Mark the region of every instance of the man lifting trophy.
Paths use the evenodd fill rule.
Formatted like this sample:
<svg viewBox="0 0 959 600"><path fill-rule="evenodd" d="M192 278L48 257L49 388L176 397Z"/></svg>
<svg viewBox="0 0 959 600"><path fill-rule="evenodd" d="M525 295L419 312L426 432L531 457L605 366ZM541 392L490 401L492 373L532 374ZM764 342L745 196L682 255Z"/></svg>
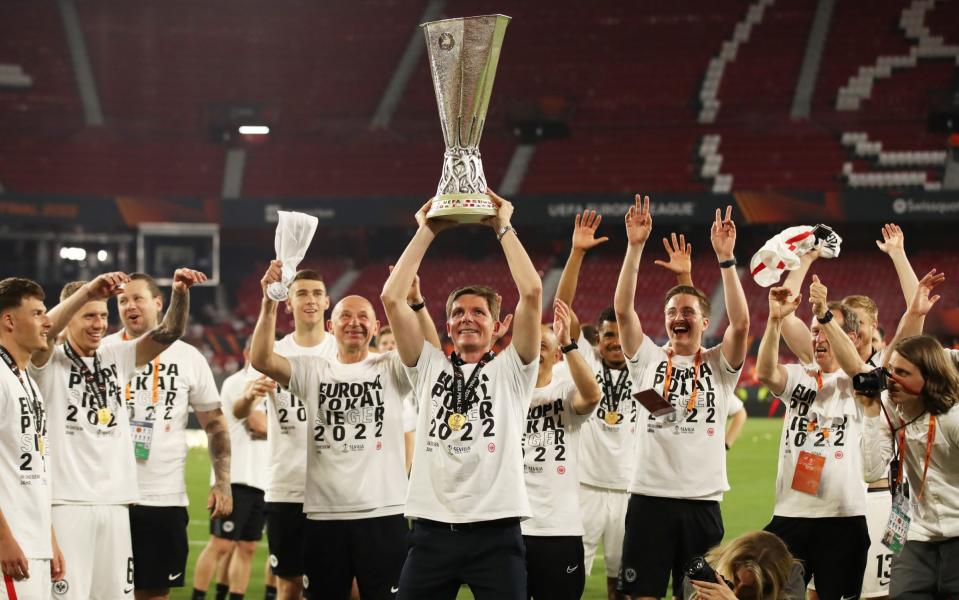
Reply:
<svg viewBox="0 0 959 600"><path fill-rule="evenodd" d="M463 223L475 223L496 215L496 207L486 192L487 184L481 161L479 146L503 40L510 18L501 14L434 21L423 24L434 86L446 148L442 174L428 218L441 218Z"/></svg>

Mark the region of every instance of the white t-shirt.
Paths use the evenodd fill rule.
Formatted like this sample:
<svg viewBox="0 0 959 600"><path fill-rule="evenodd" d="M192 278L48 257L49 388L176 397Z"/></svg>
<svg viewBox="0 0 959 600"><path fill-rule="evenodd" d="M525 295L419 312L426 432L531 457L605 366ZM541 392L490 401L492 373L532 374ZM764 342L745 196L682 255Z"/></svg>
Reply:
<svg viewBox="0 0 959 600"><path fill-rule="evenodd" d="M403 409L403 427L404 433L410 433L415 432L416 428L417 414L417 409L415 401L412 394L408 394L402 399Z"/></svg>
<svg viewBox="0 0 959 600"><path fill-rule="evenodd" d="M44 402L38 384L21 371L22 384L7 365L0 362L0 508L14 538L27 559L51 559L51 494L45 428ZM36 393L37 404L35 407L32 393Z"/></svg>
<svg viewBox="0 0 959 600"><path fill-rule="evenodd" d="M633 493L659 497L718 501L729 488L726 471L725 429L729 399L733 397L741 370L730 366L721 352L721 344L701 351L701 362L698 377L694 377L695 356L673 356L669 389L665 397L676 409L676 413L655 419L643 406L639 408L640 429L637 436L635 469L629 491ZM665 348L657 346L645 335L635 357L627 357L634 391L654 389L662 395L669 358ZM691 410L686 410L694 379L698 390L695 405Z"/></svg>
<svg viewBox="0 0 959 600"><path fill-rule="evenodd" d="M744 409L744 403L739 398L734 395L728 399L727 418L732 416L736 414Z"/></svg>
<svg viewBox="0 0 959 600"><path fill-rule="evenodd" d="M268 408L268 435L267 440L270 456L270 479L265 496L266 502L280 502L303 503L306 478L307 414L303 402L287 390L278 387ZM310 347L298 346L291 333L276 343L274 350L277 354L289 358L297 356L318 356L334 359L338 351L335 338L328 333L320 344Z"/></svg>
<svg viewBox="0 0 959 600"><path fill-rule="evenodd" d="M407 490L402 398L411 390L403 365L395 351L378 354L371 354L360 363L344 364L338 360L303 356L289 358L292 370L289 390L306 405L310 432L307 444L302 451L307 453L307 472L304 511L311 520L345 520L402 514Z"/></svg>
<svg viewBox="0 0 959 600"><path fill-rule="evenodd" d="M199 412L221 408L214 378L207 361L197 349L178 339L152 361L139 370L123 391L130 420L154 422L149 458L136 460L141 506L189 506L184 478L188 445L186 439L188 416L188 404ZM123 343L122 331L103 339L102 345Z"/></svg>
<svg viewBox="0 0 959 600"><path fill-rule="evenodd" d="M582 334L578 341L579 350L594 374L602 392L602 397L597 408L583 425L580 437L579 479L582 483L601 488L626 491L631 480L635 459L636 431L639 405L632 396L633 383L627 368L621 369L605 368L597 350L591 347ZM568 378L568 369L562 369L562 376ZM609 385L604 383L608 371ZM558 375L554 368L554 376Z"/></svg>
<svg viewBox="0 0 959 600"><path fill-rule="evenodd" d="M263 439L253 439L247 428L247 418L237 419L233 413L233 402L243 395L248 382L261 377L260 373L248 366L226 378L221 386L220 401L229 429L231 448L231 483L245 485L264 490L269 480L269 471L270 457L267 440ZM262 414L266 413L267 398L256 403L251 410ZM211 484L215 481L211 473Z"/></svg>
<svg viewBox="0 0 959 600"><path fill-rule="evenodd" d="M448 357L428 343L424 343L418 364L407 370L417 400L419 415L406 511L406 516L450 523L462 523L531 516L523 475L522 434L537 375L538 360L524 366L512 344L484 366L478 378L479 382L470 398L471 405L466 414L467 422L459 431L453 431L447 423L453 407L453 367ZM476 365L468 363L461 368L468 383Z"/></svg>
<svg viewBox="0 0 959 600"><path fill-rule="evenodd" d="M95 505L130 504L139 502L136 467L127 410L123 406L123 388L135 374L136 342L128 341L100 347L96 353L105 382L110 420L105 426L98 423L96 396L88 389L82 374L66 354L62 344L57 345L44 367L30 366L30 373L38 382L48 408L48 429L53 503ZM80 357L90 371L94 371L94 359Z"/></svg>
<svg viewBox="0 0 959 600"><path fill-rule="evenodd" d="M580 428L590 415L578 415L572 405L577 389L570 377L553 378L546 386L534 390L523 433L524 471L526 486L533 517L522 522L522 535L541 536L580 536L584 534L579 502L578 457Z"/></svg>
<svg viewBox="0 0 959 600"><path fill-rule="evenodd" d="M861 449L862 435L862 413L854 397L851 378L841 370L821 374L822 390L817 382L818 369L812 370L797 364L783 365L787 372L787 382L783 393L776 396L786 405L777 474L776 500L774 511L775 516L812 518L823 517L840 517L866 515L866 485L863 479L863 466ZM804 451L823 456L825 460L817 496L791 489L799 454Z"/></svg>

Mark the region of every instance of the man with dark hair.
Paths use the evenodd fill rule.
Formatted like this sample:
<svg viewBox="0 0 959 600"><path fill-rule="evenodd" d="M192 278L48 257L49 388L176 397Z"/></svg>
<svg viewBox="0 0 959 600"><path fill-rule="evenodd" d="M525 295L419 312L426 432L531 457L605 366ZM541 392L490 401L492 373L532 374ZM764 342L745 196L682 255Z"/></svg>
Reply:
<svg viewBox="0 0 959 600"><path fill-rule="evenodd" d="M640 393L656 392L672 406L673 412L656 418L645 406L639 410L635 468L632 473L621 569L617 588L634 598L662 598L672 573L674 596L682 596L683 572L690 560L718 543L724 535L719 503L729 486L726 475L725 425L729 406L746 356L749 315L734 256L736 229L728 206L724 218L718 208L711 230L711 242L719 264L729 324L720 345L703 349L701 340L710 320L704 294L691 287L672 288L665 306L665 328L670 343L660 348L647 336L634 306L638 269L644 246L653 228L648 197L637 196L625 219L628 244L614 299L621 341L635 389Z"/></svg>
<svg viewBox="0 0 959 600"><path fill-rule="evenodd" d="M851 378L841 370L823 326L833 319L855 344L861 329L857 315L844 303L825 303L825 293L818 294L818 278L809 294L816 316L811 325L815 365L779 364L778 356L783 319L795 311L801 298L785 287L772 288L769 294L769 316L757 359L757 376L786 406L777 478L776 501L772 519L765 529L782 538L794 556L803 562L806 583L815 575L817 592L822 598L860 597L870 541L866 521L866 495L863 479L861 447L863 416L855 402Z"/></svg>
<svg viewBox="0 0 959 600"><path fill-rule="evenodd" d="M108 320L107 299L122 292L129 279L124 273L103 274L90 283L76 282L65 286L60 304L51 311L50 340L66 327L65 343L34 353L30 368L48 402L52 462L53 521L64 554L70 564L70 575L56 592L65 599L124 598L133 597L134 574L128 505L139 503L134 447L123 389L139 368L146 365L184 334L189 310L189 288L207 279L204 274L189 269L178 269L174 274L170 308L159 326L133 341L101 346Z"/></svg>
<svg viewBox="0 0 959 600"><path fill-rule="evenodd" d="M619 331L615 310L610 306L602 310L597 320L598 338L595 349L589 349L584 325L582 331L574 313L571 327L573 339L577 339L583 356L601 387L603 395L597 408L582 426L580 448L580 498L584 532L584 563L588 577L599 545L603 545L606 570L607 597L611 600L617 599L616 580L620 566L630 479L635 463L634 447L638 405L632 395L632 386L619 338ZM608 239L594 237L602 218L592 210L575 217L570 253L560 279L556 294L556 299L571 305L574 299L582 263L587 252ZM656 261L676 275L679 282L691 284L691 246L687 246L684 237L673 236L672 246L665 238L664 243L670 256L670 262Z"/></svg>
<svg viewBox="0 0 959 600"><path fill-rule="evenodd" d="M277 387L267 403L267 441L270 457L269 474L265 497L265 506L269 552L268 562L277 578L277 595L280 600L297 600L303 595L303 550L305 542L306 517L303 511L307 466L308 425L306 408L301 399L282 386ZM276 343L274 352L285 357L306 356L334 358L338 349L333 336L326 333L325 311L331 306L323 276L315 270L300 270L295 275L289 287L289 297L284 303L286 312L293 317L294 331Z"/></svg>
<svg viewBox="0 0 959 600"><path fill-rule="evenodd" d="M427 218L432 201L426 202L416 214L417 231L385 283L381 297L396 338L398 352L410 378L420 412L405 514L414 520L408 552L398 590L398 599L454 599L462 583L470 586L477 599L520 600L527 597L524 549L519 519L532 516L524 484L521 437L536 380L543 284L510 222L514 206L489 191L498 213L485 222L495 230L519 293L512 343L498 355L491 354L495 334L499 332L498 296L483 286L472 286L470 291L457 290L448 302L447 329L455 350L450 358L428 343L407 300L409 286L436 234L451 223Z"/></svg>
<svg viewBox="0 0 959 600"><path fill-rule="evenodd" d="M7 595L31 600L50 598L51 580L58 581L64 576L64 562L52 528L50 485L47 462L46 408L41 394L27 372L30 356L35 352L46 349L49 343L47 336L51 324L44 305L44 292L36 282L21 278L7 278L0 281L0 356L4 364L0 366L0 545L1 569Z"/></svg>
<svg viewBox="0 0 959 600"><path fill-rule="evenodd" d="M122 392L129 419L133 427L139 501L129 511L134 567L134 587L137 600L168 598L170 587L184 587L188 549L188 500L185 483L185 467L188 448L186 438L188 407L192 407L201 426L207 434L209 453L216 479L207 504L213 508L212 519L229 514L232 506L229 467L230 449L228 427L221 410L215 382L207 361L197 349L183 341L176 340L135 374ZM152 276L134 272L117 298L117 306L123 329L103 339L102 347L138 339L157 328L165 299Z"/></svg>

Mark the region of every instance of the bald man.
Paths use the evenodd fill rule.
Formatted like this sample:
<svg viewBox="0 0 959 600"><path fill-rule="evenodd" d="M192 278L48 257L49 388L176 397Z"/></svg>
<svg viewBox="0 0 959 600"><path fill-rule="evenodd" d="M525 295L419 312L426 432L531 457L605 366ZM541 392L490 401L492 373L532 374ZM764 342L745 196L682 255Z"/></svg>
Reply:
<svg viewBox="0 0 959 600"><path fill-rule="evenodd" d="M406 553L407 522L403 516L407 483L404 461L403 411L402 398L412 389L396 351L370 354L369 345L379 326L371 302L360 296L347 296L337 303L327 326L337 344L336 357L302 356L284 357L273 350L276 304L264 294L263 307L254 332L251 353L252 366L304 401L309 429L306 486L304 508L307 518L304 549L304 588L314 598L348 599L355 576L363 598L385 599L394 597ZM281 277L275 262L263 277L263 288Z"/></svg>

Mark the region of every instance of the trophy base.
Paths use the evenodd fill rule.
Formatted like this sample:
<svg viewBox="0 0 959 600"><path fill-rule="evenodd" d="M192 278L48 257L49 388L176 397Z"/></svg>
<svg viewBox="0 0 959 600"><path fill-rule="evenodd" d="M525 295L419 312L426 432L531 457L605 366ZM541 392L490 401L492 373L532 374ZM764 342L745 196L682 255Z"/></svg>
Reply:
<svg viewBox="0 0 959 600"><path fill-rule="evenodd" d="M434 199L431 209L427 214L428 218L440 218L453 221L462 224L470 224L479 223L484 219L495 216L497 212L496 206L487 194L441 194Z"/></svg>

